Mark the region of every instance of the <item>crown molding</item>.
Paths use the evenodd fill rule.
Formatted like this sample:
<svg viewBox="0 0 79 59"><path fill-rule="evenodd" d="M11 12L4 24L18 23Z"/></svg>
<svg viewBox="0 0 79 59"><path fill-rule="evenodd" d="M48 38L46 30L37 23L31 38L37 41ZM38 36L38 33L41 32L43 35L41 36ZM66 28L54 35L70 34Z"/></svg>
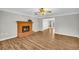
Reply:
<svg viewBox="0 0 79 59"><path fill-rule="evenodd" d="M53 14L49 16L45 16L43 17L31 15L19 12L11 10L5 9L6 8L1 8L0 10L2 11L11 13L23 16L27 17L36 18L45 18L50 17L48 18L52 17L65 16L70 15L79 14L79 12L74 12L61 14L56 15L58 14Z"/></svg>
<svg viewBox="0 0 79 59"><path fill-rule="evenodd" d="M74 12L70 13L66 13L57 15L54 15L54 17L60 16L64 16L71 15L79 14L79 12Z"/></svg>
<svg viewBox="0 0 79 59"><path fill-rule="evenodd" d="M28 17L32 17L32 15L27 14L20 12L15 11L6 9L0 9L0 11L7 12L14 14L15 14Z"/></svg>

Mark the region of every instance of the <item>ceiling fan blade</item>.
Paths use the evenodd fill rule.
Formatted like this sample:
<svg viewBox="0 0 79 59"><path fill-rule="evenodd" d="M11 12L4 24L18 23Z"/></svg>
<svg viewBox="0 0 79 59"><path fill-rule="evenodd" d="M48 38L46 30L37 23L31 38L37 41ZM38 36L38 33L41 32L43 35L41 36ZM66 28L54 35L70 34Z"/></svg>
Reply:
<svg viewBox="0 0 79 59"><path fill-rule="evenodd" d="M52 11L47 11L47 13L52 13Z"/></svg>

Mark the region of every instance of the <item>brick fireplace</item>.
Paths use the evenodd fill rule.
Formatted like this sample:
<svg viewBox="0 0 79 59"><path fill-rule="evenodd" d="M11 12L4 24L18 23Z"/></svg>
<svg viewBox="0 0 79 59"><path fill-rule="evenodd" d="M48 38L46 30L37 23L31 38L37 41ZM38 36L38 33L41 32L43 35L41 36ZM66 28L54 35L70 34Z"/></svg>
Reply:
<svg viewBox="0 0 79 59"><path fill-rule="evenodd" d="M32 22L27 22L21 21L17 21L17 36L20 37L27 37L27 36L32 34Z"/></svg>

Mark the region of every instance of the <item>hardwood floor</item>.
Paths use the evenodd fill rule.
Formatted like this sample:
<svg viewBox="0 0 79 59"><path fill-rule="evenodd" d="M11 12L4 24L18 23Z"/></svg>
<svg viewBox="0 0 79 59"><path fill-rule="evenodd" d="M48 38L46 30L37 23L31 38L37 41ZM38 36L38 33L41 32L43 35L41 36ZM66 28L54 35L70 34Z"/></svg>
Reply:
<svg viewBox="0 0 79 59"><path fill-rule="evenodd" d="M13 38L8 40L2 41L0 41L0 50L78 50L79 48L79 38L70 37L62 35L60 35L56 34L55 39L53 39L51 33L50 35L49 30L45 30L47 31L41 32L33 33L31 36L23 38Z"/></svg>

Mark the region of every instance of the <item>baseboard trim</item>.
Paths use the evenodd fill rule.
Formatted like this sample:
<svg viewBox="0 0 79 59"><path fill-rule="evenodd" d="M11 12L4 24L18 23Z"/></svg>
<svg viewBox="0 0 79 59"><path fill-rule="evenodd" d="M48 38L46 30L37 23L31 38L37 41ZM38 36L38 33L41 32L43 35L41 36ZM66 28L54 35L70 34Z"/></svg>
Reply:
<svg viewBox="0 0 79 59"><path fill-rule="evenodd" d="M78 36L68 35L67 34L55 33L56 34L65 36L72 37L79 38Z"/></svg>
<svg viewBox="0 0 79 59"><path fill-rule="evenodd" d="M1 41L8 40L9 39L17 37L18 36L11 36L13 37L9 37L1 39L0 40Z"/></svg>

